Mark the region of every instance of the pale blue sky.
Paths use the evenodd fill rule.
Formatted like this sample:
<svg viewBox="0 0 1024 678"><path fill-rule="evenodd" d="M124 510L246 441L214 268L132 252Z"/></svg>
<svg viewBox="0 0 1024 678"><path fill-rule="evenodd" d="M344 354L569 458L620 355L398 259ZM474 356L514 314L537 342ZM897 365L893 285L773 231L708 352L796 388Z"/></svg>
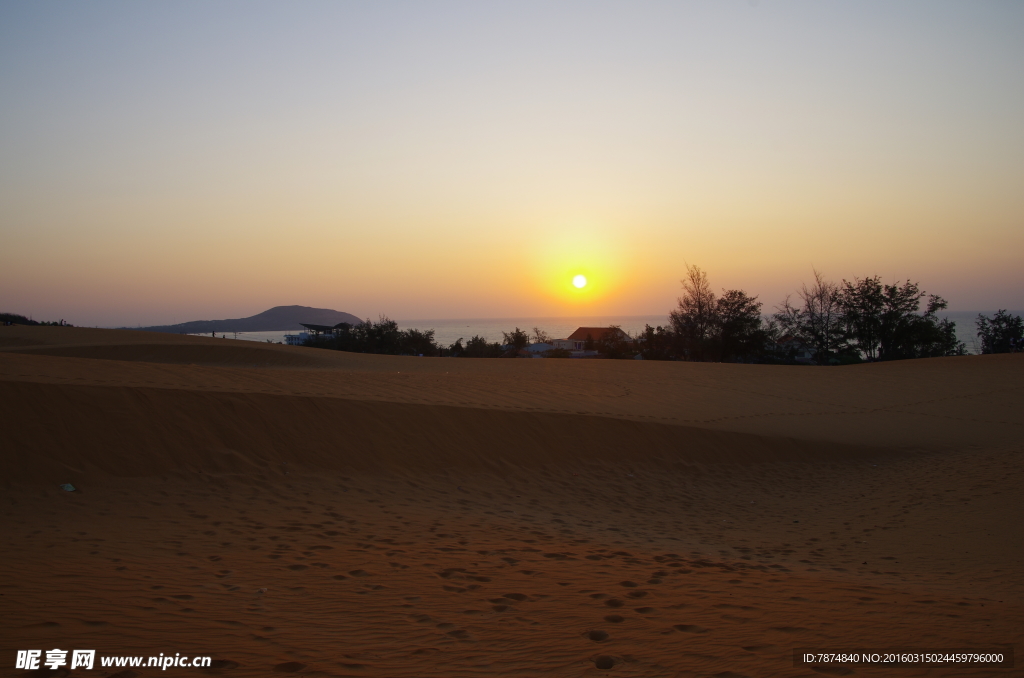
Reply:
<svg viewBox="0 0 1024 678"><path fill-rule="evenodd" d="M662 313L672 307L685 261L706 267L717 287L743 287L772 306L810 276L811 265L836 279L875 274L917 280L959 309L1024 308L1024 75L1024 2L718 2L688 3L0 2L0 305L6 310L108 325L247 315L281 303L327 306L364 316L437 317ZM590 296L568 297L561 286L575 270L591 272Z"/></svg>

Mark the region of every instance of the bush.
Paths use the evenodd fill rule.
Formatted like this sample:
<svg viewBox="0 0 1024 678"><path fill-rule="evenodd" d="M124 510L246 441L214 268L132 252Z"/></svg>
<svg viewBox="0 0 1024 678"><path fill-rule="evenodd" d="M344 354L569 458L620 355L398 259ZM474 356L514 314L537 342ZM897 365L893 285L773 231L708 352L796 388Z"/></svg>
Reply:
<svg viewBox="0 0 1024 678"><path fill-rule="evenodd" d="M31 320L22 315L9 313L0 313L0 322L5 324L22 325L39 325L38 321Z"/></svg>
<svg viewBox="0 0 1024 678"><path fill-rule="evenodd" d="M505 353L500 344L496 343L490 343L483 337L477 335L469 339L467 343L464 351L460 357L479 358L493 358L502 357Z"/></svg>
<svg viewBox="0 0 1024 678"><path fill-rule="evenodd" d="M977 319L978 336L982 339L982 354L1005 353L1024 350L1024 319L1020 316L1009 315L1005 310L998 310L994 316L990 318L980 314Z"/></svg>
<svg viewBox="0 0 1024 678"><path fill-rule="evenodd" d="M434 340L434 330L423 331L412 329L403 331L398 328L397 323L383 315L377 322L365 321L355 325L343 323L336 327L332 334L311 336L304 345L351 352L379 354L436 356L440 352Z"/></svg>

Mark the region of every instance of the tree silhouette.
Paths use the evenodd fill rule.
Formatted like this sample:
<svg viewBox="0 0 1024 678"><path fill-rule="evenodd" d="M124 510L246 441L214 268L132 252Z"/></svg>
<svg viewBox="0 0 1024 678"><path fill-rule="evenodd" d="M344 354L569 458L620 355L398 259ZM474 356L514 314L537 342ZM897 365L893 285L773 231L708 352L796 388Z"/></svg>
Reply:
<svg viewBox="0 0 1024 678"><path fill-rule="evenodd" d="M681 281L684 293L678 300L678 307L670 312L670 322L681 352L687 359L697 361L706 360L717 319L715 296L711 289L706 273L696 266L687 265L687 277Z"/></svg>
<svg viewBox="0 0 1024 678"><path fill-rule="evenodd" d="M529 343L529 335L524 331L517 327L511 332L503 332L504 344L508 346L516 352L525 348Z"/></svg>
<svg viewBox="0 0 1024 678"><path fill-rule="evenodd" d="M718 298L715 306L717 331L715 335L715 348L720 360L726 362L751 360L763 354L767 335L762 326L761 310L762 304L741 290L723 290L722 296Z"/></svg>
<svg viewBox="0 0 1024 678"><path fill-rule="evenodd" d="M847 336L855 341L868 360L877 360L882 333L882 314L885 303L884 291L879 277L875 276L862 279L856 278L854 283L844 280L840 300L846 326Z"/></svg>
<svg viewBox="0 0 1024 678"><path fill-rule="evenodd" d="M976 323L978 334L982 341L982 354L1005 353L1024 350L1024 319L1020 316L1009 315L1006 310L998 310L994 316L990 318L979 313Z"/></svg>
<svg viewBox="0 0 1024 678"><path fill-rule="evenodd" d="M837 284L825 280L820 272L814 270L814 282L809 288L805 283L797 294L801 302L801 306L793 306L788 296L774 317L781 327L799 341L814 350L814 361L819 364L829 364L838 352L844 348L843 314L840 302L840 290Z"/></svg>

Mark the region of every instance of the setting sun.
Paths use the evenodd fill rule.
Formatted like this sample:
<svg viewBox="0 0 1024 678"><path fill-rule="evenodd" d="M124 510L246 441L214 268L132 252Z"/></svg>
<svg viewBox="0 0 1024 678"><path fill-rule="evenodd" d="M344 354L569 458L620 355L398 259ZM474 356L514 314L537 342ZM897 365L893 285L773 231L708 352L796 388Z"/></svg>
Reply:
<svg viewBox="0 0 1024 678"><path fill-rule="evenodd" d="M584 275L580 274L574 277L572 282L575 287L579 289L584 288L587 284L587 279Z"/></svg>

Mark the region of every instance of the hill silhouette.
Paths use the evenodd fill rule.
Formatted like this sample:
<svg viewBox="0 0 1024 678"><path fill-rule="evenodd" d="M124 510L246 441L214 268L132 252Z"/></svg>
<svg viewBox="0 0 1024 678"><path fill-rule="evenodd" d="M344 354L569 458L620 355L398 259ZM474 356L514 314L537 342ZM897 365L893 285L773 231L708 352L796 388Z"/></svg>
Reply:
<svg viewBox="0 0 1024 678"><path fill-rule="evenodd" d="M234 319L192 321L178 324L124 329L140 329L144 331L163 332L182 334L199 334L215 332L247 332L303 330L301 323L325 325L335 325L342 322L359 323L361 319L351 314L330 309L321 309L296 305L275 307L250 317Z"/></svg>

